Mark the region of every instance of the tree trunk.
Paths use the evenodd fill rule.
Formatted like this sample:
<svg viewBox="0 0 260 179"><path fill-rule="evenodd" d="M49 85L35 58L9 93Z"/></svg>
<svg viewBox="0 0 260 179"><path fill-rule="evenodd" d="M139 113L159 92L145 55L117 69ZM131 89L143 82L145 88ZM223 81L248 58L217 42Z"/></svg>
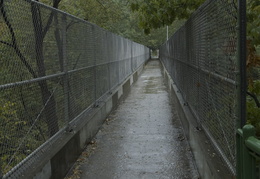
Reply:
<svg viewBox="0 0 260 179"><path fill-rule="evenodd" d="M46 76L46 72L44 60L43 49L43 40L47 31L45 31L47 27L43 28L42 23L42 21L39 8L35 5L37 4L32 4L32 10L31 8L34 28L35 40L35 45L36 59L38 71L38 77L42 77ZM37 83L40 85L41 92L42 102L45 107L44 111L46 123L47 123L49 135L50 137L52 136L59 130L57 113L56 108L56 103L55 99L53 95L50 91L48 87L48 85L46 81L41 81Z"/></svg>
<svg viewBox="0 0 260 179"><path fill-rule="evenodd" d="M56 109L56 102L54 97L48 89L47 82L45 81L43 81L39 83L41 91L42 100L44 105L46 105L44 110L45 118L48 128L49 135L50 137L54 135L59 129L58 123L58 119Z"/></svg>

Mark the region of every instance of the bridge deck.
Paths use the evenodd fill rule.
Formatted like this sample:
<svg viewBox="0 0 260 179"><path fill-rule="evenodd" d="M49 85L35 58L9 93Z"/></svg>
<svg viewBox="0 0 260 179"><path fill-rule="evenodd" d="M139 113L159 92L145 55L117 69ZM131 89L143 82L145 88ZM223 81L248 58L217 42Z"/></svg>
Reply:
<svg viewBox="0 0 260 179"><path fill-rule="evenodd" d="M129 94L120 104L116 110L112 112L92 143L81 156L80 161L74 172L82 178L88 178L92 179L96 178L101 179L118 178L127 179L150 178L148 179L185 178L189 179L194 178L198 178L198 174L194 164L188 144L184 136L180 121L175 112L174 107L170 102L166 86L164 85L159 60L150 60L146 66L142 74L138 80L133 86Z"/></svg>

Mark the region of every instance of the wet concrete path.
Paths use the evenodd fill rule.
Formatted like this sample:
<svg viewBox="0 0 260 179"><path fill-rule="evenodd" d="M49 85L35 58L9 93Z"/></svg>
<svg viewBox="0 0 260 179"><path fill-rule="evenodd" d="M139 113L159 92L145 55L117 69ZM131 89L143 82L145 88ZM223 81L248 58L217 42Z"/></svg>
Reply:
<svg viewBox="0 0 260 179"><path fill-rule="evenodd" d="M175 112L174 106L170 102L166 86L164 85L159 60L150 60L146 66L142 74L132 88L128 96L121 102L116 110L112 112L92 143L83 154L82 160L85 160L76 168L80 171L78 175L83 179L175 179L193 179L198 178L197 170L195 169L193 160L178 117Z"/></svg>

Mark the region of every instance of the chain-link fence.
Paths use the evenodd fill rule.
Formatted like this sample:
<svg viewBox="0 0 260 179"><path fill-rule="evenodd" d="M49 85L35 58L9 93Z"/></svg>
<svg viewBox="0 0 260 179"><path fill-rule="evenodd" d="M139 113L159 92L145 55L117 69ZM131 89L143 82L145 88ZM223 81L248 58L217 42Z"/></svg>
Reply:
<svg viewBox="0 0 260 179"><path fill-rule="evenodd" d="M237 2L232 0L207 0L177 32L160 48L160 57L175 83L178 87L197 120L199 127L202 127L220 152L227 163L234 172L235 170L235 135L237 127L238 113L237 107L238 105L238 73L239 71L237 41L238 41L238 32L237 28L238 22Z"/></svg>
<svg viewBox="0 0 260 179"><path fill-rule="evenodd" d="M0 126L0 176L5 174L12 168L24 159L32 154L37 148L56 135L58 131L67 127L69 123L74 119L82 112L97 105L99 101L121 83L149 58L149 49L144 46L131 41L106 31L92 24L34 1L24 0L1 0L0 5Z"/></svg>

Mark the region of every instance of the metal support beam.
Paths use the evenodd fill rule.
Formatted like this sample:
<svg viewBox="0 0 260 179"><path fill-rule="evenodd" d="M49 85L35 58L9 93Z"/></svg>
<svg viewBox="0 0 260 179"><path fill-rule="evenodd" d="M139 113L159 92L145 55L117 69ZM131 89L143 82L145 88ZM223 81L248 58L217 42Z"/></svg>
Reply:
<svg viewBox="0 0 260 179"><path fill-rule="evenodd" d="M240 122L240 128L244 128L243 127L246 123L246 93L247 89L246 74L246 53L247 55L246 48L247 50L246 45L246 1L244 0L239 0L239 6L238 4L239 12L238 10L239 15L238 22L238 30L239 28L238 37L238 57L240 69L240 86L239 84L240 90L239 98L240 103L240 107L239 112L240 112L239 116Z"/></svg>

